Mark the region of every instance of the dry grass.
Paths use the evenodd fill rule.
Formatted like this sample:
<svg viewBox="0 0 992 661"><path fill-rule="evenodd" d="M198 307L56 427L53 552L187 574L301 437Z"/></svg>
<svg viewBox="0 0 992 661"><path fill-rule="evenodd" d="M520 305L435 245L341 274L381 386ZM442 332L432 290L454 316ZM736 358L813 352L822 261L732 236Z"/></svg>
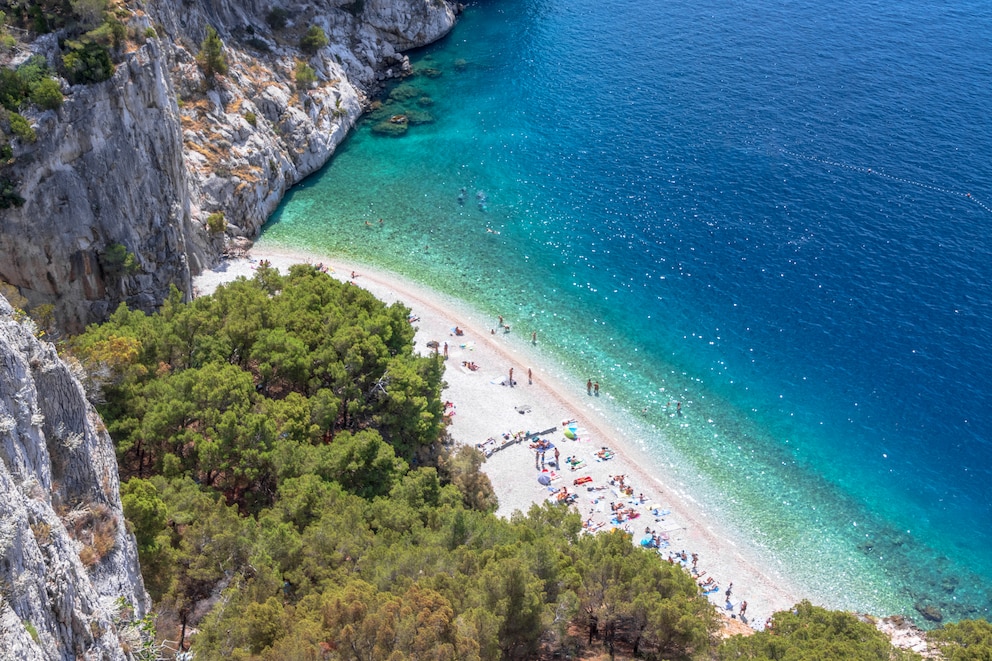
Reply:
<svg viewBox="0 0 992 661"><path fill-rule="evenodd" d="M113 513L105 504L94 504L90 506L76 506L65 518L65 523L72 537L81 543L82 547L79 552L80 561L87 567L91 567L97 564L115 548L118 525L117 517Z"/></svg>
<svg viewBox="0 0 992 661"><path fill-rule="evenodd" d="M43 521L30 524L32 532L39 547L47 546L51 541L51 530L50 525Z"/></svg>

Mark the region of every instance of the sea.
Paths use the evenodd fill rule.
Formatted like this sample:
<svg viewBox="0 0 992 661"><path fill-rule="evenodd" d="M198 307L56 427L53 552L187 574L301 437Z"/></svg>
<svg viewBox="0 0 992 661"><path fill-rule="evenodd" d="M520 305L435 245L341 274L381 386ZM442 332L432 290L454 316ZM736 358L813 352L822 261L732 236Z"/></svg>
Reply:
<svg viewBox="0 0 992 661"><path fill-rule="evenodd" d="M985 0L664 0L484 0L468 3L449 37L409 55L417 75L395 83L382 94L383 107L363 120L325 168L290 191L263 230L258 246L316 251L389 270L456 298L494 320L501 314L522 339L538 333L537 351L584 395L586 379L596 379L631 442L690 486L695 497L788 574L802 580L819 604L883 615L902 612L922 624L988 616L992 601L992 33L992 4Z"/></svg>

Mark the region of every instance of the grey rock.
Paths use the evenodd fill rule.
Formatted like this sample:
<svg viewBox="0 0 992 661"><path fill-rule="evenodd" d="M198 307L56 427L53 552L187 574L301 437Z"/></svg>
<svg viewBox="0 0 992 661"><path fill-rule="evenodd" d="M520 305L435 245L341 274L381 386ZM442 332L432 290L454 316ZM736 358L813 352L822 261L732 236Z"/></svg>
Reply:
<svg viewBox="0 0 992 661"><path fill-rule="evenodd" d="M24 206L0 211L0 279L15 285L31 306L54 303L57 324L71 331L103 318L120 303L147 310L157 307L174 284L187 297L192 296L191 277L229 251L231 237L255 237L288 188L324 165L359 117L381 83L379 74L405 75L411 67L402 50L422 46L445 35L455 24L455 7L444 0L366 0L359 5L332 0L283 2L295 28L272 33L265 19L273 4L254 0L165 0L145 5L147 13L131 20L139 33L154 25L157 36L124 56L111 80L96 85L63 85L66 101L60 111L25 111L39 136L35 144L15 144L15 163L6 173L25 200ZM209 24L222 36L229 72L206 81L195 59ZM310 23L322 26L330 44L310 58L298 50L299 35ZM137 258L138 270L124 274L106 263L107 248L120 243ZM294 71L297 60L306 60L319 78L312 89L296 90ZM30 46L53 61L58 41L48 34ZM227 229L215 235L207 226L208 216L222 211ZM248 33L272 45L266 54L245 43Z"/></svg>
<svg viewBox="0 0 992 661"><path fill-rule="evenodd" d="M19 321L4 298L0 298L0 622L0 656L13 659L69 660L79 658L126 659L141 640L133 621L144 616L150 604L139 571L136 543L125 524L113 444L69 367L60 359L52 345L36 339L32 322Z"/></svg>

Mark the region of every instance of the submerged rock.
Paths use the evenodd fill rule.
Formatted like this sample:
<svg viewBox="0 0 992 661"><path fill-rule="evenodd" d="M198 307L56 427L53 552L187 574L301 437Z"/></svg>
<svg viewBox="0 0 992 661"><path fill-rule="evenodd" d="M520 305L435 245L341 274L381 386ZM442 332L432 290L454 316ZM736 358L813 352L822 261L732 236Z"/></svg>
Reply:
<svg viewBox="0 0 992 661"><path fill-rule="evenodd" d="M939 608L931 604L924 604L919 602L914 605L914 607L927 621L938 623L943 620L943 614Z"/></svg>
<svg viewBox="0 0 992 661"><path fill-rule="evenodd" d="M414 70L416 75L423 75L429 78L439 78L443 72L439 69L432 67L425 67Z"/></svg>
<svg viewBox="0 0 992 661"><path fill-rule="evenodd" d="M410 125L418 125L432 123L436 120L431 113L421 110L411 110L406 113L407 120Z"/></svg>
<svg viewBox="0 0 992 661"><path fill-rule="evenodd" d="M372 133L378 135L394 137L398 137L403 135L408 131L409 121L395 122L387 120L373 125L371 128Z"/></svg>
<svg viewBox="0 0 992 661"><path fill-rule="evenodd" d="M406 84L402 84L391 90L388 96L389 99L395 101L404 101L419 97L423 95L423 91L416 87Z"/></svg>

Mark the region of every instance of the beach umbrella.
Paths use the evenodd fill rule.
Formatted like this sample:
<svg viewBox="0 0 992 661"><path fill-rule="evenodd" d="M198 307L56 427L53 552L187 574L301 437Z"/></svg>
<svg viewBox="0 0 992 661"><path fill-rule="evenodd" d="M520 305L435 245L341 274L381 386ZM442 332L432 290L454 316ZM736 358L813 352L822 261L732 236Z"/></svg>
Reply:
<svg viewBox="0 0 992 661"><path fill-rule="evenodd" d="M543 474L538 477L538 482L543 485L546 486L550 484L551 480L550 476L546 474Z"/></svg>

